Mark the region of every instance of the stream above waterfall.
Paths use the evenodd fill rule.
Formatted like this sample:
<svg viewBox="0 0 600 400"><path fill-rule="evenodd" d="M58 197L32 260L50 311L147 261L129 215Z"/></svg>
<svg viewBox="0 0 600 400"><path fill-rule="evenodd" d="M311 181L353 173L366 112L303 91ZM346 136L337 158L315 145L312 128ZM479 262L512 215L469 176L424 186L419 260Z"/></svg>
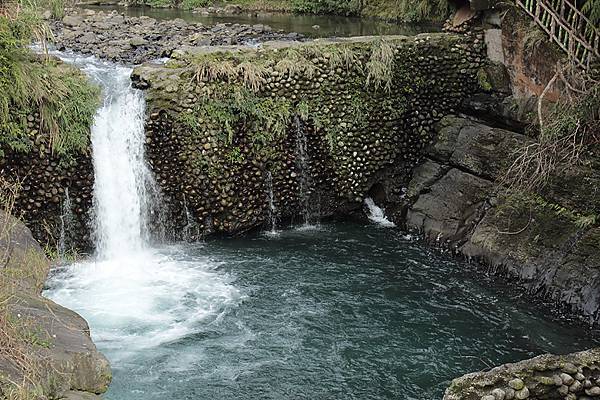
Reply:
<svg viewBox="0 0 600 400"><path fill-rule="evenodd" d="M94 341L111 362L115 379L105 398L110 400L191 399L439 399L451 379L464 373L549 352L564 353L592 347L599 342L576 323L567 324L552 317L548 307L533 305L520 288L498 283L479 270L453 260L410 240L398 231L371 224L339 223L322 225L317 230L282 230L277 236L258 234L243 238L176 245L149 250L117 260L78 263L54 271L44 294L88 319Z"/></svg>
<svg viewBox="0 0 600 400"><path fill-rule="evenodd" d="M441 31L441 25L425 24L404 24L375 19L329 15L299 15L288 13L273 13L269 12L243 13L232 15L204 15L185 10L168 8L154 8L143 6L124 7L116 5L94 6L86 4L85 9L109 12L113 10L130 17L139 17L144 16L154 18L158 20L166 20L179 18L189 23L201 23L209 26L223 23L252 25L257 24L269 25L276 30L282 30L286 32L296 32L311 38L320 37L341 37L379 35L414 35L420 33Z"/></svg>

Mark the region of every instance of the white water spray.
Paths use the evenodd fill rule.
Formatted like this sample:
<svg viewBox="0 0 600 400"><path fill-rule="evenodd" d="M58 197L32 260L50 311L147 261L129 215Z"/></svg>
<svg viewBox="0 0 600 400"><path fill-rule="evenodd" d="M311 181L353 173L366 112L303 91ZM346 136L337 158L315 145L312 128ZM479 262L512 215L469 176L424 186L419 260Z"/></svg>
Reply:
<svg viewBox="0 0 600 400"><path fill-rule="evenodd" d="M65 197L62 203L61 210L61 217L60 215L61 226L58 245L58 255L60 260L64 261L67 250L69 243L70 236L72 232L72 225L74 221L74 218L72 210L72 206L68 188L65 188Z"/></svg>
<svg viewBox="0 0 600 400"><path fill-rule="evenodd" d="M395 227L395 224L387 219L383 209L376 205L374 201L370 197L366 197L364 201L368 211L368 218L379 225L385 227Z"/></svg>
<svg viewBox="0 0 600 400"><path fill-rule="evenodd" d="M315 199L310 197L313 195L313 184L309 162L310 158L308 148L308 138L302 122L297 114L294 119L295 124L296 146L296 163L300 173L299 180L299 196L304 225L303 228L308 229L316 228L318 224L319 212L319 200L314 204Z"/></svg>

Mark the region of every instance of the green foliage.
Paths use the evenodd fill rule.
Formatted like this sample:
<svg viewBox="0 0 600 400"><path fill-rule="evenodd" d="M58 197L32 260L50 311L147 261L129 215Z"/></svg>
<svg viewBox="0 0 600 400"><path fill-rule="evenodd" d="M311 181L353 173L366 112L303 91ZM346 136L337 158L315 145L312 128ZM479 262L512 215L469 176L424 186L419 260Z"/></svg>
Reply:
<svg viewBox="0 0 600 400"><path fill-rule="evenodd" d="M600 27L600 0L586 0L583 5L582 10L586 16L590 19L591 23L591 27L589 24L586 28L588 33L592 32L594 29L597 31L599 25Z"/></svg>
<svg viewBox="0 0 600 400"><path fill-rule="evenodd" d="M404 22L415 23L428 21L433 22L441 22L450 16L454 6L448 0L398 0L394 1L384 0L366 0L363 7L362 15L382 18L390 20L398 20Z"/></svg>
<svg viewBox="0 0 600 400"><path fill-rule="evenodd" d="M245 158L241 151L240 147L235 146L231 150L227 156L228 161L231 163L239 164L243 162Z"/></svg>
<svg viewBox="0 0 600 400"><path fill-rule="evenodd" d="M596 214L583 214L567 208L555 203L551 203L542 197L536 194L530 195L535 205L544 208L553 212L556 216L565 218L575 224L580 229L585 229L596 224L598 217Z"/></svg>
<svg viewBox="0 0 600 400"><path fill-rule="evenodd" d="M152 7L160 8L164 8L173 6L176 4L171 0L146 0L144 3Z"/></svg>
<svg viewBox="0 0 600 400"><path fill-rule="evenodd" d="M334 14L351 16L352 15L359 15L362 8L362 0L291 0L293 12L311 14Z"/></svg>
<svg viewBox="0 0 600 400"><path fill-rule="evenodd" d="M43 140L57 154L69 158L73 155L86 149L89 141L89 132L98 102L98 89L90 85L80 73L54 60L45 60L33 54L26 46L39 30L35 11L27 9L17 14L0 15L0 148L5 146L14 151L30 151L35 135L43 134ZM29 129L27 118L38 114L39 125Z"/></svg>
<svg viewBox="0 0 600 400"><path fill-rule="evenodd" d="M490 82L489 77L486 71L482 68L480 68L477 73L478 85L479 83L480 88L484 90L484 91L488 91L492 90L493 86Z"/></svg>
<svg viewBox="0 0 600 400"><path fill-rule="evenodd" d="M257 96L251 91L245 88L231 90L227 88L222 88L220 96L199 103L192 112L181 113L178 117L179 122L191 129L196 135L201 136L209 132L215 132L219 140L227 146L234 144L235 134L238 130L243 129L250 133L253 144L259 147L267 145L274 140L280 138L284 135L291 116L291 105L288 100L279 98L265 98Z"/></svg>
<svg viewBox="0 0 600 400"><path fill-rule="evenodd" d="M204 7L208 6L210 4L210 0L183 0L182 4L182 8L190 10L191 9L197 8Z"/></svg>

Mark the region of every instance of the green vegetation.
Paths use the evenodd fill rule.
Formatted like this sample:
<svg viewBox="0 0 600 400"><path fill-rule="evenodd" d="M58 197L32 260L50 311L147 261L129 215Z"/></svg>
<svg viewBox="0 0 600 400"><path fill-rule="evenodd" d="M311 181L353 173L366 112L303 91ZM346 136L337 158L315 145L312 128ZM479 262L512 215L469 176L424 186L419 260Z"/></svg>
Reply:
<svg viewBox="0 0 600 400"><path fill-rule="evenodd" d="M599 26L600 26L600 0L586 0L583 4L582 9L583 13L589 18L591 22L591 27L589 24L586 28L588 32L591 32Z"/></svg>
<svg viewBox="0 0 600 400"><path fill-rule="evenodd" d="M226 146L232 146L234 142L234 133L243 127L246 131L251 132L252 144L260 148L285 135L286 129L291 116L291 104L287 100L280 98L263 98L246 89L222 87L219 96L208 101L201 102L190 112L185 112L179 115L179 121L197 135L203 135L206 130L213 132L218 140ZM231 157L238 161L244 157L233 147Z"/></svg>
<svg viewBox="0 0 600 400"><path fill-rule="evenodd" d="M36 138L56 154L68 160L76 154L86 150L89 142L89 134L99 97L98 89L90 85L80 73L54 59L34 54L26 47L32 40L45 42L47 28L38 15L39 9L23 4L17 7L13 3L13 7L0 9L0 158L3 154L2 148L16 151L29 152ZM50 4L60 4L54 1Z"/></svg>

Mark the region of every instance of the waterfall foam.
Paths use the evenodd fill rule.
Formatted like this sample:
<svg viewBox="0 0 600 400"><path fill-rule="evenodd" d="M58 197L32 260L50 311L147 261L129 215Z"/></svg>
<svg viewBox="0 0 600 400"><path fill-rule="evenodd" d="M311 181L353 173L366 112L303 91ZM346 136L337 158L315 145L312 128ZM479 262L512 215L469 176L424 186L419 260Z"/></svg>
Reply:
<svg viewBox="0 0 600 400"><path fill-rule="evenodd" d="M374 201L369 197L365 198L364 203L366 205L368 212L367 214L369 219L374 222L381 226L388 227L395 227L395 224L387 219L383 209L376 205Z"/></svg>

